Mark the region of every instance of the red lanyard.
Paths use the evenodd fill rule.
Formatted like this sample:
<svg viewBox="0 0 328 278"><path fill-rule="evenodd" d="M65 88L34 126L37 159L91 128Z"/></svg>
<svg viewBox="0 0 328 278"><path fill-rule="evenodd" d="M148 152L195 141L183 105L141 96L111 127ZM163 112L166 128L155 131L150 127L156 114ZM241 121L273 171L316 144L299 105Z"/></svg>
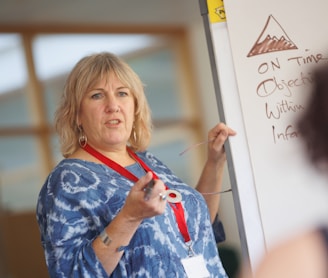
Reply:
<svg viewBox="0 0 328 278"><path fill-rule="evenodd" d="M138 178L132 173L114 161L103 155L88 144L86 144L83 149L111 168L125 177L137 183ZM187 225L184 214L184 210L181 202L173 204L169 203L174 212L180 232L184 238L185 242L190 242L190 237ZM129 153L142 167L147 172L151 171L153 175L154 179L158 179L158 177L139 157L131 150L128 147L127 149ZM168 189L167 185L165 189Z"/></svg>

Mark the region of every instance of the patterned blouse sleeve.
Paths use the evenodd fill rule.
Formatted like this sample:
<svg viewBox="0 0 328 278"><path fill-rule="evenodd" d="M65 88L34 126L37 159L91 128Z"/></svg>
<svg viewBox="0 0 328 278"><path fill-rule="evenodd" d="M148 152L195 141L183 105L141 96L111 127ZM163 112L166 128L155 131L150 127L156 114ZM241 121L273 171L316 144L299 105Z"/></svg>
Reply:
<svg viewBox="0 0 328 278"><path fill-rule="evenodd" d="M96 211L101 201L97 192L97 178L88 172L82 174L74 169L66 170L60 170L58 169L50 175L44 187L40 193L37 210L37 217L40 227L42 242L45 252L50 277L108 277L108 276L96 256L92 247L92 241L98 234L97 222L99 222Z"/></svg>

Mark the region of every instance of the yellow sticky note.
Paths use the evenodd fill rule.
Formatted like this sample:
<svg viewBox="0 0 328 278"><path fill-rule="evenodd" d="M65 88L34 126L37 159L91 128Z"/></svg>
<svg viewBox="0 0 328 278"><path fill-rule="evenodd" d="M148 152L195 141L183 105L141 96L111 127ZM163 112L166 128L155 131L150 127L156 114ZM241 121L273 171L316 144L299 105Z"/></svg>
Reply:
<svg viewBox="0 0 328 278"><path fill-rule="evenodd" d="M209 18L211 23L220 22L226 22L226 17L223 0L207 0L207 4L209 13Z"/></svg>

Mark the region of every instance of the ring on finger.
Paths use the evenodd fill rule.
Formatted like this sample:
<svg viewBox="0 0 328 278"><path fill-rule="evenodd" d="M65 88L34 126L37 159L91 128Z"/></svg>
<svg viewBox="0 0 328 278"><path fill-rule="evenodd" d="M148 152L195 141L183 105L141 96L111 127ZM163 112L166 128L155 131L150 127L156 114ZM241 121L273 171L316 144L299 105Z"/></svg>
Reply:
<svg viewBox="0 0 328 278"><path fill-rule="evenodd" d="M160 200L162 201L166 200L167 196L165 193L159 193Z"/></svg>

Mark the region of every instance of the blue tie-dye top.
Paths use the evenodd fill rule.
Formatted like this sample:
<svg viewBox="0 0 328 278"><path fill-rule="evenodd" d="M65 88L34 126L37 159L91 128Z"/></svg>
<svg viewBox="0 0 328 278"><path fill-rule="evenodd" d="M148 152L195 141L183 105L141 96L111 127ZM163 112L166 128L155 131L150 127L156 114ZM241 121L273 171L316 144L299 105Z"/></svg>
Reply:
<svg viewBox="0 0 328 278"><path fill-rule="evenodd" d="M51 277L108 277L100 262L94 252L91 243L119 212L131 187L134 183L108 167L104 165L77 159L65 159L59 163L48 177L40 193L37 206L37 219L41 233L41 238L48 268ZM164 214L143 220L126 249L119 263L110 277L187 277L182 265L181 259L188 257L188 249L178 228L174 213L168 204ZM137 154L158 176L168 187L179 191L183 197L182 202L187 223L195 254L202 254L211 277L227 277L220 261L211 225L207 206L201 194L181 181L160 161L149 152L143 152Z"/></svg>

